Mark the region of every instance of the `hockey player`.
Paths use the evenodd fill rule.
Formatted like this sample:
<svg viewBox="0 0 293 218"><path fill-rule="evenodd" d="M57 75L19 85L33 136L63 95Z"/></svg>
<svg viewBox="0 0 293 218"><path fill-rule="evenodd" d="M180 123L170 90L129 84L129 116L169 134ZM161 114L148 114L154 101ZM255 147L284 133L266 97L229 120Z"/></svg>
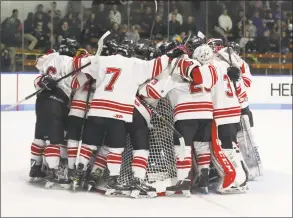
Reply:
<svg viewBox="0 0 293 218"><path fill-rule="evenodd" d="M121 155L124 149L125 144L126 132L125 123L132 122L133 118L134 104L135 95L139 85L143 83L147 80L156 76L168 65L169 58L167 56L159 61L154 60L150 61L145 61L134 58L129 58L131 50L124 46L120 46L117 50L118 54L107 57L96 57L91 60L92 65L81 72L92 76L96 81L96 89L89 112L87 124L85 128L79 160L79 165L76 173L80 174L86 170L86 166L93 151L97 146L101 145L104 134L106 134L109 151L107 158L107 164L110 174L108 182L106 195L110 195L119 192L125 195L129 193L130 187L126 187L119 183L118 178L120 172L121 162Z"/></svg>
<svg viewBox="0 0 293 218"><path fill-rule="evenodd" d="M189 175L192 165L192 145L194 147L199 174L198 186L200 191L204 193L208 193L208 180L210 159L211 126L213 118L213 112L211 90L202 86L198 86L194 84L184 81L179 77L181 70L188 66L197 67L202 65L197 61L189 59L186 54L185 58L180 60L176 69L174 70L178 73L173 74L172 79L169 83L167 77L161 77L160 80L154 79L148 83L145 87L140 89L140 94L146 97L151 97L157 99L166 95L174 109L174 117L175 127L183 136L186 144L185 151L185 157L183 161L178 160L180 149L178 138L174 137L175 145L175 153L177 157L177 176L178 180L177 184L166 189L167 194L173 194L181 191L185 196L190 196L191 184L191 179ZM150 95L147 90L155 90L157 94L156 96ZM172 64L174 66L174 60Z"/></svg>
<svg viewBox="0 0 293 218"><path fill-rule="evenodd" d="M224 60L217 56L210 61L206 60L204 65L199 67L195 67L187 62L184 64L180 74L184 78L198 85L211 89L213 105L213 115L215 122L212 126L212 159L221 177L217 190L219 193L236 192L244 192L247 187L247 168L245 168L243 160L237 147L236 130L235 125L240 121L241 109L234 88L228 75L229 75L230 65ZM212 57L213 51L208 45L202 45L195 50L195 56L199 62L206 57Z"/></svg>
<svg viewBox="0 0 293 218"><path fill-rule="evenodd" d="M66 119L69 111L67 107L72 90L71 87L72 76L60 81L57 85L56 80L64 76L73 71L73 64L72 66L73 57L78 49L78 45L76 41L71 39L64 39L61 43L59 50L50 54L46 54L38 59L36 63L36 67L40 72L41 75L35 80L35 86L37 89L41 88L45 89L37 96L36 105L36 115L35 138L31 147L31 164L30 177L38 177L40 174L40 167L42 154L44 153L46 163L48 164L48 169L46 179L47 179L46 188L52 187L58 180L57 171L60 159L60 148L64 141L64 132L66 125ZM61 183L65 181L58 181Z"/></svg>

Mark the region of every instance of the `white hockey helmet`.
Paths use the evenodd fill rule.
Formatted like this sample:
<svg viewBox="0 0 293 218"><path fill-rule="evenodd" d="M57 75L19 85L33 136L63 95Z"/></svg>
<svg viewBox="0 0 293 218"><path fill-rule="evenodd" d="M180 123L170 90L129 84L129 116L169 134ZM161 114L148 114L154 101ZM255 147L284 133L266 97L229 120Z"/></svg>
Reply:
<svg viewBox="0 0 293 218"><path fill-rule="evenodd" d="M193 54L192 57L192 58L196 60L202 65L209 63L213 58L214 56L213 50L206 44L203 44L195 49Z"/></svg>

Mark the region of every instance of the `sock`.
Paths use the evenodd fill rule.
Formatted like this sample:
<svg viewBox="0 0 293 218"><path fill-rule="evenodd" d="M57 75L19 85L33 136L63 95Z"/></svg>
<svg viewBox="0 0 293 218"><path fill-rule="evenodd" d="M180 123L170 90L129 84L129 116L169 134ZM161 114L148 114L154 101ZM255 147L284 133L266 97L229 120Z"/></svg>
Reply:
<svg viewBox="0 0 293 218"><path fill-rule="evenodd" d="M211 156L210 147L210 143L208 142L199 142L195 141L194 143L194 147L196 154L196 159L199 173L201 173L201 170L204 168L210 168Z"/></svg>
<svg viewBox="0 0 293 218"><path fill-rule="evenodd" d="M116 176L120 175L120 171L122 162L122 155L121 155L124 149L125 148L109 148L109 154L107 156L107 164L110 174L110 176Z"/></svg>
<svg viewBox="0 0 293 218"><path fill-rule="evenodd" d="M79 160L78 162L84 164L84 168L85 170L89 162L92 155L92 152L97 149L97 147L93 145L82 144L80 151Z"/></svg>
<svg viewBox="0 0 293 218"><path fill-rule="evenodd" d="M76 160L78 151L78 147L79 143L78 141L69 139L67 143L67 148L68 164L68 168L70 169L74 169L74 167Z"/></svg>
<svg viewBox="0 0 293 218"><path fill-rule="evenodd" d="M190 146L185 146L185 156L183 161L180 161L178 157L180 152L180 146L178 145L176 146L175 147L176 160L177 176L178 180L183 180L187 178L192 166L191 148Z"/></svg>
<svg viewBox="0 0 293 218"><path fill-rule="evenodd" d="M36 165L41 165L42 161L42 157L45 147L46 144L44 140L38 139L34 139L33 143L31 145L31 159L36 161Z"/></svg>
<svg viewBox="0 0 293 218"><path fill-rule="evenodd" d="M46 161L49 167L49 168L54 169L58 169L59 164L60 160L60 145L56 144L48 144L45 149L45 155Z"/></svg>
<svg viewBox="0 0 293 218"><path fill-rule="evenodd" d="M136 177L140 179L144 180L145 178L148 162L149 150L133 150L132 170L133 171L134 177Z"/></svg>

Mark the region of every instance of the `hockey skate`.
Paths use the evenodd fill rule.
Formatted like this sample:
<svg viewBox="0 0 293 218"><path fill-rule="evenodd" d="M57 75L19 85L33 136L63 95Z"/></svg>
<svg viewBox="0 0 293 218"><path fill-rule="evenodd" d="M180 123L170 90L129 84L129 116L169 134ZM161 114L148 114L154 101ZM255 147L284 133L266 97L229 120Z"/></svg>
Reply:
<svg viewBox="0 0 293 218"><path fill-rule="evenodd" d="M171 186L166 188L166 195L170 196L178 193L182 193L185 197L190 197L191 195L191 180L187 178L183 180L179 180L176 184L177 185Z"/></svg>
<svg viewBox="0 0 293 218"><path fill-rule="evenodd" d="M87 190L89 191L93 188L91 187L96 187L96 185L99 179L102 177L103 173L101 169L98 168L94 171L89 173L87 180Z"/></svg>
<svg viewBox="0 0 293 218"><path fill-rule="evenodd" d="M203 194L208 194L209 180L209 169L207 168L203 168L200 173L198 182L197 191Z"/></svg>
<svg viewBox="0 0 293 218"><path fill-rule="evenodd" d="M84 167L84 164L80 163L79 163L77 167L77 168L74 173L75 173L75 175L73 179L73 190L75 191L77 187L81 186L82 187L83 187L85 180L85 179L87 172L87 168Z"/></svg>
<svg viewBox="0 0 293 218"><path fill-rule="evenodd" d="M48 168L47 172L46 181L45 188L49 188L48 189L53 187L56 183L58 183L57 169Z"/></svg>
<svg viewBox="0 0 293 218"><path fill-rule="evenodd" d="M65 158L60 158L60 162L58 170L57 169L56 174L58 178L58 183L62 188L66 189L70 189L70 184L71 182L68 176L68 160Z"/></svg>
<svg viewBox="0 0 293 218"><path fill-rule="evenodd" d="M129 196L131 192L131 186L122 184L118 181L118 177L120 176L109 176L107 184L107 189L105 193L105 195L110 196Z"/></svg>
<svg viewBox="0 0 293 218"><path fill-rule="evenodd" d="M35 160L31 160L31 168L29 174L30 179L29 180L30 183L36 180L37 179L41 179L46 177L46 175L42 169L42 165L36 165L36 161Z"/></svg>
<svg viewBox="0 0 293 218"><path fill-rule="evenodd" d="M151 186L147 185L144 181L138 178L134 177L133 176L131 183L133 189L130 195L131 197L136 198L150 197L151 198L157 197L156 189Z"/></svg>

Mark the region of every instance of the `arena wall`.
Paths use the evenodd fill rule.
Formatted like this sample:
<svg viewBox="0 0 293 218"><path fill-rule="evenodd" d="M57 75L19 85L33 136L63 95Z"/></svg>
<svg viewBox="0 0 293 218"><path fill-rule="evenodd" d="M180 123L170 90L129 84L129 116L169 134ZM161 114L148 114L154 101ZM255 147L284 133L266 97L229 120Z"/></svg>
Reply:
<svg viewBox="0 0 293 218"><path fill-rule="evenodd" d="M292 110L292 99L293 93L292 76L254 76L252 86L248 93L249 98L248 100L250 104L252 109L288 109ZM8 106L20 100L29 95L35 91L33 84L34 79L36 78L37 74L36 72L7 73L1 73L1 112ZM14 110L33 110L35 102L35 96L25 102Z"/></svg>

